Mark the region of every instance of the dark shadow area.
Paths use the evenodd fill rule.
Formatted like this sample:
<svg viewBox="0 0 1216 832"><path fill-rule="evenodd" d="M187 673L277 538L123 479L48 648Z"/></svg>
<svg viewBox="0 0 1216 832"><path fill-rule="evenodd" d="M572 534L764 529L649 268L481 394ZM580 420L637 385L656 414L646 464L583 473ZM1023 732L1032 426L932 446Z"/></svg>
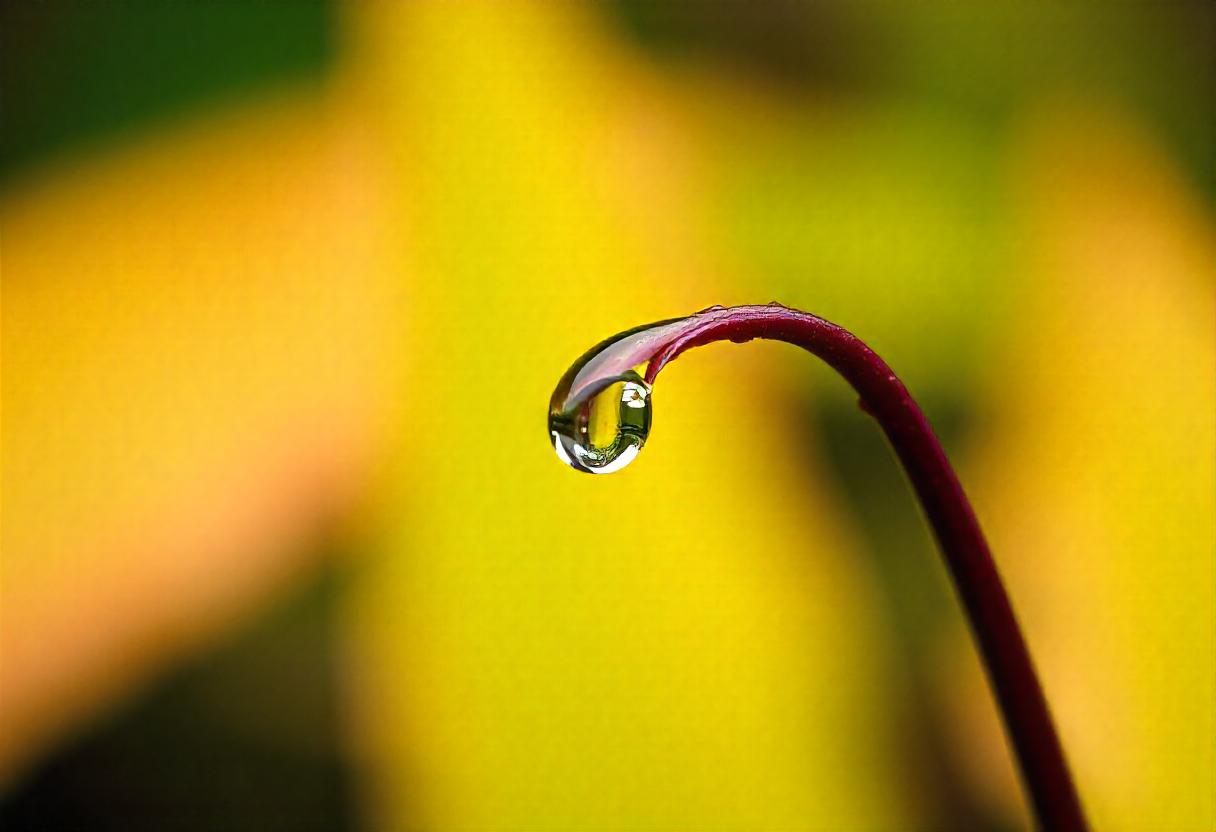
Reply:
<svg viewBox="0 0 1216 832"><path fill-rule="evenodd" d="M909 780L927 807L933 829L955 832L1009 832L1021 828L1020 822L985 804L970 790L958 753L949 748L948 716L936 699L931 656L947 629L965 626L963 614L927 524L892 449L874 421L860 411L853 396L834 392L803 404L806 428L814 434L807 442L821 448L869 554L883 606L882 615L896 646L892 675L901 688L890 696ZM969 425L966 401L937 395L920 402L950 456Z"/></svg>
<svg viewBox="0 0 1216 832"><path fill-rule="evenodd" d="M335 8L329 0L294 0L290 2L164 2L160 0L123 0L111 3L74 0L0 3L0 184L8 181L17 171L54 155L118 136L138 126L170 118L274 84L321 77L336 52Z"/></svg>
<svg viewBox="0 0 1216 832"><path fill-rule="evenodd" d="M334 638L338 578L327 573L285 600L227 644L171 674L138 700L41 764L0 803L0 824L6 832L140 832L215 832L245 829L273 832L355 829L356 823L348 771L340 748Z"/></svg>
<svg viewBox="0 0 1216 832"><path fill-rule="evenodd" d="M971 4L885 0L860 4L837 0L801 4L792 0L706 0L702 2L652 3L641 0L613 0L602 5L613 24L658 61L726 66L793 93L810 91L855 97L859 101L911 104L936 116L1004 130L1030 102L1081 93L1131 108L1153 124L1210 197L1216 196L1216 167L1210 163L1216 107L1210 94L1216 79L1216 4L1197 0L1163 3Z"/></svg>

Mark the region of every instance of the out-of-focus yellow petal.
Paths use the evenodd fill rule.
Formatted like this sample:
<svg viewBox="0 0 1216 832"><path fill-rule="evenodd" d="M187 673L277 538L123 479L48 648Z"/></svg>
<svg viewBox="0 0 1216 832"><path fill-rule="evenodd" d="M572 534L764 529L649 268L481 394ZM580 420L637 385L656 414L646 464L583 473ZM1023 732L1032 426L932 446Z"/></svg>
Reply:
<svg viewBox="0 0 1216 832"><path fill-rule="evenodd" d="M363 131L324 95L316 92L256 103L129 143L122 151L49 170L10 191L3 199L4 266L3 681L0 775L8 778L31 752L236 615L301 568L326 516L347 503L369 450L382 397L387 303L376 250L379 180Z"/></svg>
<svg viewBox="0 0 1216 832"><path fill-rule="evenodd" d="M975 496L1002 568L1009 579L1096 829L1212 829L1213 647L1213 485L1216 480L1216 374L1213 291L1216 269L1209 218L1149 141L1120 119L1047 117L1031 139L1017 171L1024 218L1025 280L1008 313L1015 320L991 378L992 430L977 469Z"/></svg>
<svg viewBox="0 0 1216 832"><path fill-rule="evenodd" d="M656 421L647 449L625 472L599 478L574 473L557 461L544 432L547 400L560 374L585 348L620 329L718 301L710 272L696 257L695 162L660 88L567 5L381 5L361 9L365 56L385 72L386 109L396 129L418 281L410 293L411 401L388 532L396 551L363 574L352 611L359 734L375 780L375 827L450 829L756 829L901 827L911 811L888 752L890 726L878 656L886 648L852 542L834 521L830 501L809 479L769 388L773 361L808 359L777 345L709 349L669 367L655 390Z"/></svg>

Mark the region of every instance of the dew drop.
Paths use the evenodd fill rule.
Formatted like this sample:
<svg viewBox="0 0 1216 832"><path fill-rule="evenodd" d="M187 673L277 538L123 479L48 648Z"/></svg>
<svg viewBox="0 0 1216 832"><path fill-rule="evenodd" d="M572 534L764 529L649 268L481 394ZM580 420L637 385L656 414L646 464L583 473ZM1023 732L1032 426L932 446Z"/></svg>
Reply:
<svg viewBox="0 0 1216 832"><path fill-rule="evenodd" d="M627 330L596 345L571 366L558 383L550 399L548 425L549 436L559 459L576 470L588 473L612 473L623 468L635 459L645 443L651 429L652 415L651 364L673 340L697 327L705 316L715 316L723 308L711 307L689 317L664 320Z"/></svg>
<svg viewBox="0 0 1216 832"><path fill-rule="evenodd" d="M548 419L549 435L559 460L578 471L601 474L619 471L635 459L647 440L652 422L651 386L646 380L647 367L658 349L674 334L687 328L695 318L683 318L657 322L621 333L597 345L581 357L561 378L550 400Z"/></svg>
<svg viewBox="0 0 1216 832"><path fill-rule="evenodd" d="M617 471L625 467L637 456L648 436L652 417L649 387L636 372L631 371L611 380L599 390L583 397L570 409L550 413L549 427L555 450L560 460L579 471L603 474Z"/></svg>

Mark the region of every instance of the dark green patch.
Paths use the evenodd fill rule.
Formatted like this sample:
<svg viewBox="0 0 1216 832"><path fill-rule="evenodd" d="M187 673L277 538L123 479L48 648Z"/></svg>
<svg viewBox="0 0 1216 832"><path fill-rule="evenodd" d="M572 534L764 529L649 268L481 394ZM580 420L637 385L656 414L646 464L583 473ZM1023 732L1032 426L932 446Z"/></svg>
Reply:
<svg viewBox="0 0 1216 832"><path fill-rule="evenodd" d="M17 0L0 6L0 181L8 181L16 172L51 156L108 139L145 124L180 115L198 107L246 94L269 85L320 77L336 52L333 4L320 0L266 0L259 2L184 0L124 0L117 2L90 2L79 0Z"/></svg>
<svg viewBox="0 0 1216 832"><path fill-rule="evenodd" d="M973 792L949 744L950 732L935 675L936 653L951 631L960 631L965 625L963 612L953 593L946 570L912 490L880 428L858 408L854 394L844 392L843 386L814 378L815 404L807 407L806 425L815 447L823 447L827 461L870 556L869 567L882 603L877 612L896 646L888 679L895 689L887 696L905 764L934 829L1006 832L1019 824ZM962 396L931 392L919 399L947 451L955 450L968 429L968 401Z"/></svg>
<svg viewBox="0 0 1216 832"><path fill-rule="evenodd" d="M340 749L334 639L337 579L329 575L283 603L233 641L169 676L140 700L49 758L0 803L0 825L8 832L44 830L215 832L246 829L274 832L338 830L354 828L349 773Z"/></svg>

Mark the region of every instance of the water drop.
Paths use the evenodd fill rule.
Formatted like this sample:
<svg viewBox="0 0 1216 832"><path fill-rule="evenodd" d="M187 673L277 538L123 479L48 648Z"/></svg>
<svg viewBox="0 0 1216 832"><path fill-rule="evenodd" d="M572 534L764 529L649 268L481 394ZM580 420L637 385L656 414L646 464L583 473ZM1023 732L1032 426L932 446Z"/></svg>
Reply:
<svg viewBox="0 0 1216 832"><path fill-rule="evenodd" d="M572 409L550 413L549 427L555 450L561 460L577 470L592 473L611 473L625 467L637 456L649 434L652 416L649 387L635 371L608 381L602 388L588 393Z"/></svg>
<svg viewBox="0 0 1216 832"><path fill-rule="evenodd" d="M672 356L669 347L707 323L711 323L730 311L720 306L713 306L687 317L664 320L625 331L596 345L571 366L560 380L550 400L548 425L549 435L559 459L577 470L590 473L609 473L620 470L635 459L647 439L651 425L651 384L656 373Z"/></svg>
<svg viewBox="0 0 1216 832"><path fill-rule="evenodd" d="M652 422L651 387L646 378L647 367L659 348L675 334L686 329L693 317L662 321L629 330L599 344L586 353L562 376L550 400L548 427L550 437L559 460L579 471L598 474L617 472L634 460L647 440Z"/></svg>

